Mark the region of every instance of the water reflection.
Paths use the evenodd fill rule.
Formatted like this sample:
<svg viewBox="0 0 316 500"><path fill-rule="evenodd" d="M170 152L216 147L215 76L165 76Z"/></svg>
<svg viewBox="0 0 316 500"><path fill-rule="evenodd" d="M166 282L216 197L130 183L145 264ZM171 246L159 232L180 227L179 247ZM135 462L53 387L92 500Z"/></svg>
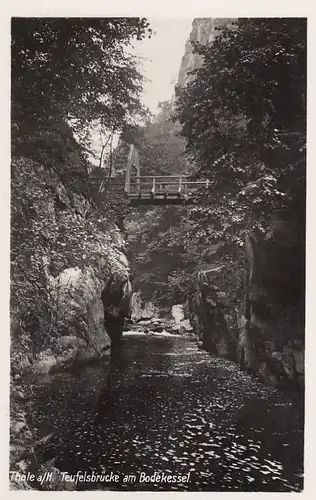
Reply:
<svg viewBox="0 0 316 500"><path fill-rule="evenodd" d="M237 368L233 363L213 357L198 349L193 343L180 337L150 337L133 335L125 339L121 349L112 351L109 364L86 367L78 376L56 376L35 386L37 405L34 414L34 423L39 430L52 421L55 433L51 449L43 451L42 460L57 456L56 466L71 473L79 471L113 472L119 475L161 472L172 474L190 474L190 483L165 485L156 483L81 484L80 489L175 490L212 491L281 491L298 490L302 487L303 437L303 411L301 403L290 395L260 384Z"/></svg>

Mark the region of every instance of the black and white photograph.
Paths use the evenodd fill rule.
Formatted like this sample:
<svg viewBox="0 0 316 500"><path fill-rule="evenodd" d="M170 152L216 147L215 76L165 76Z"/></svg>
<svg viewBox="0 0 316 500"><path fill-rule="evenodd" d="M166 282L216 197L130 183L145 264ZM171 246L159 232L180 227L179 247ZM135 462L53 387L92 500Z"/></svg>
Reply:
<svg viewBox="0 0 316 500"><path fill-rule="evenodd" d="M307 17L171 17L80 17L67 13L67 17L10 17L10 160L10 303L9 488L16 491L129 492L304 492L305 377L305 320L307 65Z"/></svg>

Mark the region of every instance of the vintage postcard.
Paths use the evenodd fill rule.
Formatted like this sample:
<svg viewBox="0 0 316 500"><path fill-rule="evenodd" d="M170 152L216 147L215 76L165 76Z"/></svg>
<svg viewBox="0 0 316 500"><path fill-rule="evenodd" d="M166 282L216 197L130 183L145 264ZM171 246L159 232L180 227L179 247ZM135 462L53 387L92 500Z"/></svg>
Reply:
<svg viewBox="0 0 316 500"><path fill-rule="evenodd" d="M10 20L11 122L10 223L10 438L9 490L13 491L96 492L304 492L305 379L307 79L308 15L235 16L232 8L230 17L187 16L76 15L13 15Z"/></svg>

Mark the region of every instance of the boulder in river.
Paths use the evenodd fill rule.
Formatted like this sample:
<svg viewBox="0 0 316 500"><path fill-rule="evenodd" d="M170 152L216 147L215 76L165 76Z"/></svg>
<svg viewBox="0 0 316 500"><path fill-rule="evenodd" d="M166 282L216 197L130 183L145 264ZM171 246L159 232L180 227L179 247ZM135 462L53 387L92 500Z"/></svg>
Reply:
<svg viewBox="0 0 316 500"><path fill-rule="evenodd" d="M179 334L184 334L193 332L193 328L191 324L189 319L185 317L184 310L185 312L185 306L182 304L177 304L172 307L172 311L171 312L173 320L171 322L171 327L172 331L177 332L181 333Z"/></svg>
<svg viewBox="0 0 316 500"><path fill-rule="evenodd" d="M143 320L150 320L158 316L158 311L154 304L151 302L144 301L142 297L140 292L133 292L131 299L131 317L135 322L139 322Z"/></svg>
<svg viewBox="0 0 316 500"><path fill-rule="evenodd" d="M184 306L181 304L177 304L172 306L172 311L171 313L175 323L178 324L184 319Z"/></svg>

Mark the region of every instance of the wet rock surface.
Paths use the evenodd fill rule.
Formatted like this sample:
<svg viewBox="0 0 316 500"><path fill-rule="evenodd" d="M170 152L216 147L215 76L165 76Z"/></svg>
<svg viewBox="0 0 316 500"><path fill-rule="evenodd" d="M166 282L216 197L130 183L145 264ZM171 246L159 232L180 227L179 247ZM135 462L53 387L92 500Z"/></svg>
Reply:
<svg viewBox="0 0 316 500"><path fill-rule="evenodd" d="M189 320L184 318L182 311L183 306L182 305L173 307L181 307L181 315L182 316L178 317L172 313L169 317L165 317L155 316L148 318L135 320L133 317L125 321L124 332L130 334L133 332L138 333L142 330L142 332L147 334L162 333L170 333L193 336L194 332Z"/></svg>
<svg viewBox="0 0 316 500"><path fill-rule="evenodd" d="M77 489L129 490L254 491L301 491L303 484L302 474L303 462L303 406L290 392L263 385L237 368L234 363L203 352L188 338L167 334L150 336L135 332L124 336L122 348L113 354L110 365L103 363L85 367L76 375L69 373L48 374L35 382L33 388L34 400L32 427L39 436L54 432L51 440L38 457L43 461L56 457L55 466L72 474L78 472L116 474L120 477L119 483L77 483ZM150 476L156 472L175 475L191 473L189 483L166 484L138 482L141 471ZM123 483L123 477L128 474L136 474L136 482Z"/></svg>

